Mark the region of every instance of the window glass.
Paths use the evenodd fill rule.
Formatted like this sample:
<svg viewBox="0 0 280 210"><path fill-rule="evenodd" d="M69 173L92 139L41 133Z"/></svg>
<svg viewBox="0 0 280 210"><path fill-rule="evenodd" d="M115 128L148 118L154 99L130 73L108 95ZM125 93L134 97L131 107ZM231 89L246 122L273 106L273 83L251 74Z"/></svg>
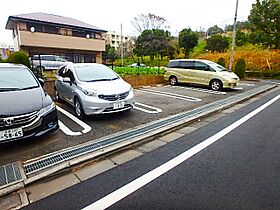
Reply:
<svg viewBox="0 0 280 210"><path fill-rule="evenodd" d="M19 67L17 68L1 68L0 71L0 92L5 91L10 91L14 90L27 89L39 87L39 86L35 78L28 69Z"/></svg>
<svg viewBox="0 0 280 210"><path fill-rule="evenodd" d="M195 62L191 61L181 61L179 65L179 68L189 69L193 69L193 63Z"/></svg>
<svg viewBox="0 0 280 210"><path fill-rule="evenodd" d="M77 76L80 81L86 82L105 81L109 81L119 79L119 77L116 73L106 66L102 65L90 65L86 66L81 66L75 67L75 71Z"/></svg>
<svg viewBox="0 0 280 210"><path fill-rule="evenodd" d="M194 68L197 70L202 70L209 71L210 70L208 65L204 63L196 61L194 65Z"/></svg>
<svg viewBox="0 0 280 210"><path fill-rule="evenodd" d="M65 68L63 75L65 75L62 77L66 77L70 78L70 79L73 83L75 80L73 73L70 69Z"/></svg>
<svg viewBox="0 0 280 210"><path fill-rule="evenodd" d="M63 73L64 73L65 66L61 68L58 70L58 75L63 77Z"/></svg>
<svg viewBox="0 0 280 210"><path fill-rule="evenodd" d="M178 68L179 64L179 61L171 61L168 65L167 67L170 68Z"/></svg>

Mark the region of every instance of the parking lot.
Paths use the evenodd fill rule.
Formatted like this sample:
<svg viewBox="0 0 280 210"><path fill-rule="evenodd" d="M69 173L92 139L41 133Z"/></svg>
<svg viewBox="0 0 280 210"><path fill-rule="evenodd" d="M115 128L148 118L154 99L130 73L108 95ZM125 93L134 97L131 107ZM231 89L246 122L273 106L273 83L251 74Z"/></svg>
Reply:
<svg viewBox="0 0 280 210"><path fill-rule="evenodd" d="M59 150L97 139L109 135L157 120L186 111L191 110L200 106L220 100L250 90L266 83L262 82L243 81L236 89L230 90L223 90L222 92L212 91L206 88L183 85L176 86L162 85L134 89L136 101L136 105L134 109L126 112L88 117L82 121L75 117L74 111L72 107L65 103L57 103L59 119L60 129L55 132L36 139L32 139L27 141L15 142L4 145L1 145L0 152L1 152L0 161L0 165L18 161L25 161L31 159Z"/></svg>

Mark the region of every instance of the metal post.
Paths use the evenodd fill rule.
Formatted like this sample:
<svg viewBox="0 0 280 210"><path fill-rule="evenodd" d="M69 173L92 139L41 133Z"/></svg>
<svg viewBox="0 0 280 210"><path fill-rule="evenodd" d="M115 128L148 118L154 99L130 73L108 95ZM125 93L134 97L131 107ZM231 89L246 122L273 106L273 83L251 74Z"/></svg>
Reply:
<svg viewBox="0 0 280 210"><path fill-rule="evenodd" d="M124 52L123 43L123 34L122 29L123 31L122 27L122 23L121 26L121 63L123 67L123 56Z"/></svg>
<svg viewBox="0 0 280 210"><path fill-rule="evenodd" d="M236 22L237 18L238 4L239 0L236 0L236 7L234 21L233 28L232 41L232 45L230 59L229 70L232 71L233 64L234 52L235 41L236 35Z"/></svg>

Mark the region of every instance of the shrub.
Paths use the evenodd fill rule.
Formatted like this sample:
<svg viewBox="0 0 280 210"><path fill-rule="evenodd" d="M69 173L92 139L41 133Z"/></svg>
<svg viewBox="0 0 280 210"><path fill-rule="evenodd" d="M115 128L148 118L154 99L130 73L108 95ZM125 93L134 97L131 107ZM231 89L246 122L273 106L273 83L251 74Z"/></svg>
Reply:
<svg viewBox="0 0 280 210"><path fill-rule="evenodd" d="M241 58L240 57L237 61L236 65L235 66L235 72L241 79L245 77L246 65L245 60Z"/></svg>
<svg viewBox="0 0 280 210"><path fill-rule="evenodd" d="M226 66L225 61L226 60L222 57L220 57L217 62L219 64L224 67Z"/></svg>
<svg viewBox="0 0 280 210"><path fill-rule="evenodd" d="M9 55L9 56L5 61L5 62L10 63L18 64L22 64L28 67L28 68L32 68L31 67L30 61L27 54L21 51L17 52L16 52Z"/></svg>
<svg viewBox="0 0 280 210"><path fill-rule="evenodd" d="M0 57L0 63L4 62L3 61L2 57Z"/></svg>

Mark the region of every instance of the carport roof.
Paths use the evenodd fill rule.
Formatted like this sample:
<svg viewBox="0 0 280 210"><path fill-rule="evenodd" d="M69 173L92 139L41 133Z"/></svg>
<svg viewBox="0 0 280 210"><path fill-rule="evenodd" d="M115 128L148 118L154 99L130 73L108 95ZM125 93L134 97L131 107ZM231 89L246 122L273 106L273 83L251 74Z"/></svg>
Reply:
<svg viewBox="0 0 280 210"><path fill-rule="evenodd" d="M77 27L91 30L103 32L108 32L105 30L101 29L97 27L81 21L77 20L73 18L50 14L46 13L39 12L37 13L32 13L9 16L6 26L6 29L13 29L13 22L20 21L28 21L46 23L55 24L63 26Z"/></svg>

